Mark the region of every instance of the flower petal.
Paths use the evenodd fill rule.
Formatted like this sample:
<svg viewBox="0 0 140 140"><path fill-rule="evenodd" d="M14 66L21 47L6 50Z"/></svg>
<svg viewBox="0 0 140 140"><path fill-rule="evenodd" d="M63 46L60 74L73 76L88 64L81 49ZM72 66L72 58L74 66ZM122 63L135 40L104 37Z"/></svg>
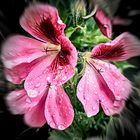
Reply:
<svg viewBox="0 0 140 140"><path fill-rule="evenodd" d="M92 67L87 64L86 67L85 72L83 76L79 82L77 88L77 96L80 101L81 102L88 117L90 117L96 115L99 111L99 100L98 93L102 91L100 91L98 85L98 81L97 80L94 72L93 71Z"/></svg>
<svg viewBox="0 0 140 140"><path fill-rule="evenodd" d="M61 51L62 51L64 55L63 54L63 58L67 59L68 63L72 65L74 68L76 66L77 62L77 51L75 47L68 38L64 36L60 36L59 39L61 46ZM67 60L62 60L65 61Z"/></svg>
<svg viewBox="0 0 140 140"><path fill-rule="evenodd" d="M112 115L121 112L124 106L125 101L129 96L132 90L131 88L131 84L129 80L123 76L120 72L114 65L97 60L96 62L94 59L94 65L100 74L102 76L108 87L112 92L115 98L111 104L108 104L108 99L105 99L104 96L99 96L101 103L102 106L106 115ZM103 91L107 94L109 94L109 93L104 87Z"/></svg>
<svg viewBox="0 0 140 140"><path fill-rule="evenodd" d="M51 87L50 87L47 98L45 108L45 116L47 121L50 126L51 127L55 129L62 130L63 130L70 126L74 118L74 112L70 101L67 95L61 86L57 87L59 86L53 86Z"/></svg>
<svg viewBox="0 0 140 140"><path fill-rule="evenodd" d="M6 96L6 102L8 106L10 111L14 114L22 114L26 113L31 106L31 101L29 97L28 97L26 92L23 88L22 90L17 90L12 92Z"/></svg>
<svg viewBox="0 0 140 140"><path fill-rule="evenodd" d="M42 96L41 100L39 100L38 104L35 106L29 109L28 112L25 113L24 118L26 124L32 127L42 127L46 122L45 116L44 113L45 103L47 94L44 94L44 96Z"/></svg>
<svg viewBox="0 0 140 140"><path fill-rule="evenodd" d="M57 38L59 35L63 35L64 33L65 24L63 23L59 17L57 9L55 7L45 4L34 4L27 8L21 18L20 21L21 26L29 33L40 40L45 41L45 42L48 41L54 44L58 44L59 42Z"/></svg>
<svg viewBox="0 0 140 140"><path fill-rule="evenodd" d="M55 58L57 54L51 54L53 53L49 54L48 52L48 56L47 54L45 59L44 59L39 63L35 66L34 66L33 70L29 73L25 81L24 86L25 90L26 90L29 97L34 98L40 98L38 97L43 95L41 94L45 92L47 87L49 86L47 85L51 83L48 81L52 78L50 74L50 72L48 68L51 64L52 62Z"/></svg>
<svg viewBox="0 0 140 140"><path fill-rule="evenodd" d="M102 9L98 8L96 12L94 17L102 33L109 38L111 38L112 34L112 28L111 21L107 15L106 15Z"/></svg>
<svg viewBox="0 0 140 140"><path fill-rule="evenodd" d="M30 63L23 63L16 66L11 69L9 69L5 68L5 75L7 80L15 84L21 84L26 78L30 72L34 67L37 63L38 63L43 59L45 58L42 57L40 58L39 58L35 60Z"/></svg>
<svg viewBox="0 0 140 140"><path fill-rule="evenodd" d="M136 37L129 33L125 32L126 33L123 33L115 39L112 41L111 42L97 45L94 49L93 47L92 53L93 57L101 60L119 61L121 61L126 60L132 57L140 55L140 41Z"/></svg>
<svg viewBox="0 0 140 140"><path fill-rule="evenodd" d="M29 63L36 59L45 55L47 53L43 52L43 51L46 44L30 38L19 35L16 35L11 37L3 44L2 53L2 59L5 66L5 67L10 69L20 64L25 63Z"/></svg>

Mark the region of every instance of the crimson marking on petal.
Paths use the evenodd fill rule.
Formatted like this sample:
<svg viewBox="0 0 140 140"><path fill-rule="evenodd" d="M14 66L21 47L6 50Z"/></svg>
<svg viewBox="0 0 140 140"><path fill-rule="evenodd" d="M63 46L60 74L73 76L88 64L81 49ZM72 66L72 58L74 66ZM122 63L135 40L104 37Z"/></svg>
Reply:
<svg viewBox="0 0 140 140"><path fill-rule="evenodd" d="M40 22L38 26L38 22L36 25L37 27L36 31L37 29L40 33L41 32L42 35L43 33L45 37L46 35L46 39L47 38L55 44L58 44L58 41L56 36L57 34L51 21L48 17L46 20L43 16L41 23Z"/></svg>
<svg viewBox="0 0 140 140"><path fill-rule="evenodd" d="M60 51L58 55L59 55L59 63L61 66L69 64L69 60L68 57L70 54L69 50L63 50L61 51Z"/></svg>
<svg viewBox="0 0 140 140"><path fill-rule="evenodd" d="M116 57L120 57L125 54L125 52L123 48L122 46L121 48L121 44L119 48L117 47L112 48L112 46L108 45L106 45L103 49L99 49L101 50L93 54L93 57L100 59L100 60L105 59L111 59Z"/></svg>

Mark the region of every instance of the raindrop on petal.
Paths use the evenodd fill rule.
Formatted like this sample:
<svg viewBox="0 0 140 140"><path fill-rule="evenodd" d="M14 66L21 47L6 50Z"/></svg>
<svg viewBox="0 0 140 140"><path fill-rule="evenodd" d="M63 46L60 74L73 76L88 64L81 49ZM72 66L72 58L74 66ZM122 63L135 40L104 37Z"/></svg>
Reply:
<svg viewBox="0 0 140 140"><path fill-rule="evenodd" d="M41 86L41 85L42 84L38 83L34 86L37 88Z"/></svg>
<svg viewBox="0 0 140 140"><path fill-rule="evenodd" d="M51 79L48 75L48 77L46 77L46 80L49 81Z"/></svg>
<svg viewBox="0 0 140 140"><path fill-rule="evenodd" d="M53 128L57 128L56 127L55 123L51 121L52 122L47 123Z"/></svg>
<svg viewBox="0 0 140 140"><path fill-rule="evenodd" d="M93 110L96 110L96 107L94 105Z"/></svg>
<svg viewBox="0 0 140 140"><path fill-rule="evenodd" d="M119 95L114 96L116 97L116 100L120 100L121 98L121 96Z"/></svg>
<svg viewBox="0 0 140 140"><path fill-rule="evenodd" d="M64 130L65 128L65 126L61 124L62 125L58 125L58 129L60 130Z"/></svg>
<svg viewBox="0 0 140 140"><path fill-rule="evenodd" d="M83 91L83 88L81 87L80 86L78 90L80 91Z"/></svg>
<svg viewBox="0 0 140 140"><path fill-rule="evenodd" d="M31 103L31 99L29 98L27 98L26 101L27 103Z"/></svg>
<svg viewBox="0 0 140 140"><path fill-rule="evenodd" d="M67 78L65 75L62 79L62 80L66 80Z"/></svg>
<svg viewBox="0 0 140 140"><path fill-rule="evenodd" d="M36 97L38 94L39 93L35 90L28 90L27 92L29 97Z"/></svg>

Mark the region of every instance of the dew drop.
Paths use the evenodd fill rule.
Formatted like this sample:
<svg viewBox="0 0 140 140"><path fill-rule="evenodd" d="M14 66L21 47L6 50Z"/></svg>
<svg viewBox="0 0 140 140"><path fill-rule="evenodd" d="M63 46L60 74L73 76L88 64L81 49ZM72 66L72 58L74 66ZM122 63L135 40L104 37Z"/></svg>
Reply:
<svg viewBox="0 0 140 140"><path fill-rule="evenodd" d="M31 99L29 98L27 98L26 101L27 103L31 103Z"/></svg>
<svg viewBox="0 0 140 140"><path fill-rule="evenodd" d="M116 107L119 107L120 106L120 102L116 101L115 101L113 105Z"/></svg>
<svg viewBox="0 0 140 140"><path fill-rule="evenodd" d="M78 88L79 91L83 91L83 88L81 87Z"/></svg>
<svg viewBox="0 0 140 140"><path fill-rule="evenodd" d="M116 97L116 100L120 100L121 98L121 96L119 95L114 96Z"/></svg>
<svg viewBox="0 0 140 140"><path fill-rule="evenodd" d="M29 97L36 97L38 94L39 93L35 90L28 90L27 92Z"/></svg>
<svg viewBox="0 0 140 140"><path fill-rule="evenodd" d="M67 79L67 77L65 75L62 79L63 81Z"/></svg>
<svg viewBox="0 0 140 140"><path fill-rule="evenodd" d="M42 78L41 74L39 77L40 78Z"/></svg>
<svg viewBox="0 0 140 140"><path fill-rule="evenodd" d="M60 66L59 65L58 70L62 70L64 68Z"/></svg>
<svg viewBox="0 0 140 140"><path fill-rule="evenodd" d="M64 130L65 128L65 126L61 124L62 125L58 125L58 129L60 130Z"/></svg>
<svg viewBox="0 0 140 140"><path fill-rule="evenodd" d="M34 86L37 88L41 86L41 85L42 84L38 83Z"/></svg>
<svg viewBox="0 0 140 140"><path fill-rule="evenodd" d="M48 77L46 77L46 80L49 81L51 79L48 75Z"/></svg>
<svg viewBox="0 0 140 140"><path fill-rule="evenodd" d="M52 122L47 123L53 128L56 128L56 124L55 123L51 121Z"/></svg>
<svg viewBox="0 0 140 140"><path fill-rule="evenodd" d="M96 107L94 105L93 110L96 110Z"/></svg>
<svg viewBox="0 0 140 140"><path fill-rule="evenodd" d="M103 99L101 99L101 103L104 103L105 100Z"/></svg>
<svg viewBox="0 0 140 140"><path fill-rule="evenodd" d="M20 93L16 93L16 96L20 96L21 94Z"/></svg>

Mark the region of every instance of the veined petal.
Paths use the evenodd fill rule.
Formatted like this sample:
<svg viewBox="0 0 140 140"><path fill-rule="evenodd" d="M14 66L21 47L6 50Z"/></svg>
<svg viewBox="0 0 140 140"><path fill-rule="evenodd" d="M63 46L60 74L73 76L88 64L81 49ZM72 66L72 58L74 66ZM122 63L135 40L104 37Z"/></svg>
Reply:
<svg viewBox="0 0 140 140"><path fill-rule="evenodd" d="M47 53L43 52L43 51L46 44L30 38L19 35L14 35L16 36L9 37L5 43L3 45L2 51L2 55L1 57L6 68L10 69L14 67L23 63L29 63L36 59L45 55Z"/></svg>
<svg viewBox="0 0 140 140"><path fill-rule="evenodd" d="M49 52L46 56L46 58L36 65L33 69L28 75L25 81L24 86L25 90L26 90L29 97L34 98L38 98L38 97L43 95L41 94L45 92L47 87L49 86L47 85L51 83L48 81L52 78L50 74L49 67L50 66L52 62L55 58L57 54L54 53L54 54L51 53L50 55Z"/></svg>
<svg viewBox="0 0 140 140"><path fill-rule="evenodd" d="M44 111L46 98L47 94L45 93L43 97L42 95L42 97L39 101L37 105L31 108L25 113L24 118L26 124L32 127L42 127L46 122Z"/></svg>
<svg viewBox="0 0 140 140"><path fill-rule="evenodd" d="M9 69L5 68L5 75L7 80L15 84L21 84L26 78L30 72L34 67L34 66L42 60L44 59L44 57L40 57L42 58L39 58L35 60L30 63L23 63L16 66L11 69Z"/></svg>
<svg viewBox="0 0 140 140"><path fill-rule="evenodd" d="M23 88L22 90L19 90L13 91L6 96L6 102L8 106L10 111L14 114L22 114L26 113L33 104L31 104L31 101L26 92Z"/></svg>
<svg viewBox="0 0 140 140"><path fill-rule="evenodd" d="M66 61L74 67L76 66L77 62L77 52L75 47L68 38L64 36L60 36L59 38L61 45L61 51L63 54L64 55L61 54L61 59L62 57L64 62L65 61L66 63Z"/></svg>
<svg viewBox="0 0 140 140"><path fill-rule="evenodd" d="M46 41L44 42L48 41L54 44L59 44L58 36L61 35L65 34L64 33L65 24L63 23L62 22L58 14L58 12L56 8L52 6L45 4L35 4L33 5L32 5L26 9L20 20L20 23L23 28L24 29L33 36L39 39L39 40Z"/></svg>
<svg viewBox="0 0 140 140"><path fill-rule="evenodd" d="M117 113L117 114L121 112L124 107L125 101L129 96L132 90L131 88L131 84L129 80L123 76L120 72L114 65L107 63L103 62L99 60L95 61L94 59L94 64L92 61L92 63L98 71L104 80L104 82L106 82L108 88L101 89L108 95L109 95L109 93L107 89L110 89L115 98L111 104L108 104L108 99L104 99L104 97L100 95L99 97L101 102L101 104L103 108L106 115L112 115Z"/></svg>
<svg viewBox="0 0 140 140"><path fill-rule="evenodd" d="M92 67L87 64L86 67L85 72L83 76L79 82L77 88L77 96L80 101L81 102L88 117L90 117L96 115L99 111L99 98L98 96L99 92L103 92L101 91L100 91L98 82L96 78L95 74L92 68Z"/></svg>
<svg viewBox="0 0 140 140"><path fill-rule="evenodd" d="M98 8L96 12L94 17L102 33L109 38L111 38L112 34L112 28L111 21L107 15L106 15L102 9Z"/></svg>
<svg viewBox="0 0 140 140"><path fill-rule="evenodd" d="M121 61L126 60L132 57L140 55L140 42L138 38L137 38L133 35L127 32L123 33L115 39L113 41L106 43L97 45L94 49L93 47L92 54L92 56L95 58L102 60L119 61Z"/></svg>
<svg viewBox="0 0 140 140"><path fill-rule="evenodd" d="M50 126L52 128L60 130L63 130L70 126L74 118L74 112L70 101L67 95L61 86L51 86L49 90L45 106L45 115L47 122Z"/></svg>

